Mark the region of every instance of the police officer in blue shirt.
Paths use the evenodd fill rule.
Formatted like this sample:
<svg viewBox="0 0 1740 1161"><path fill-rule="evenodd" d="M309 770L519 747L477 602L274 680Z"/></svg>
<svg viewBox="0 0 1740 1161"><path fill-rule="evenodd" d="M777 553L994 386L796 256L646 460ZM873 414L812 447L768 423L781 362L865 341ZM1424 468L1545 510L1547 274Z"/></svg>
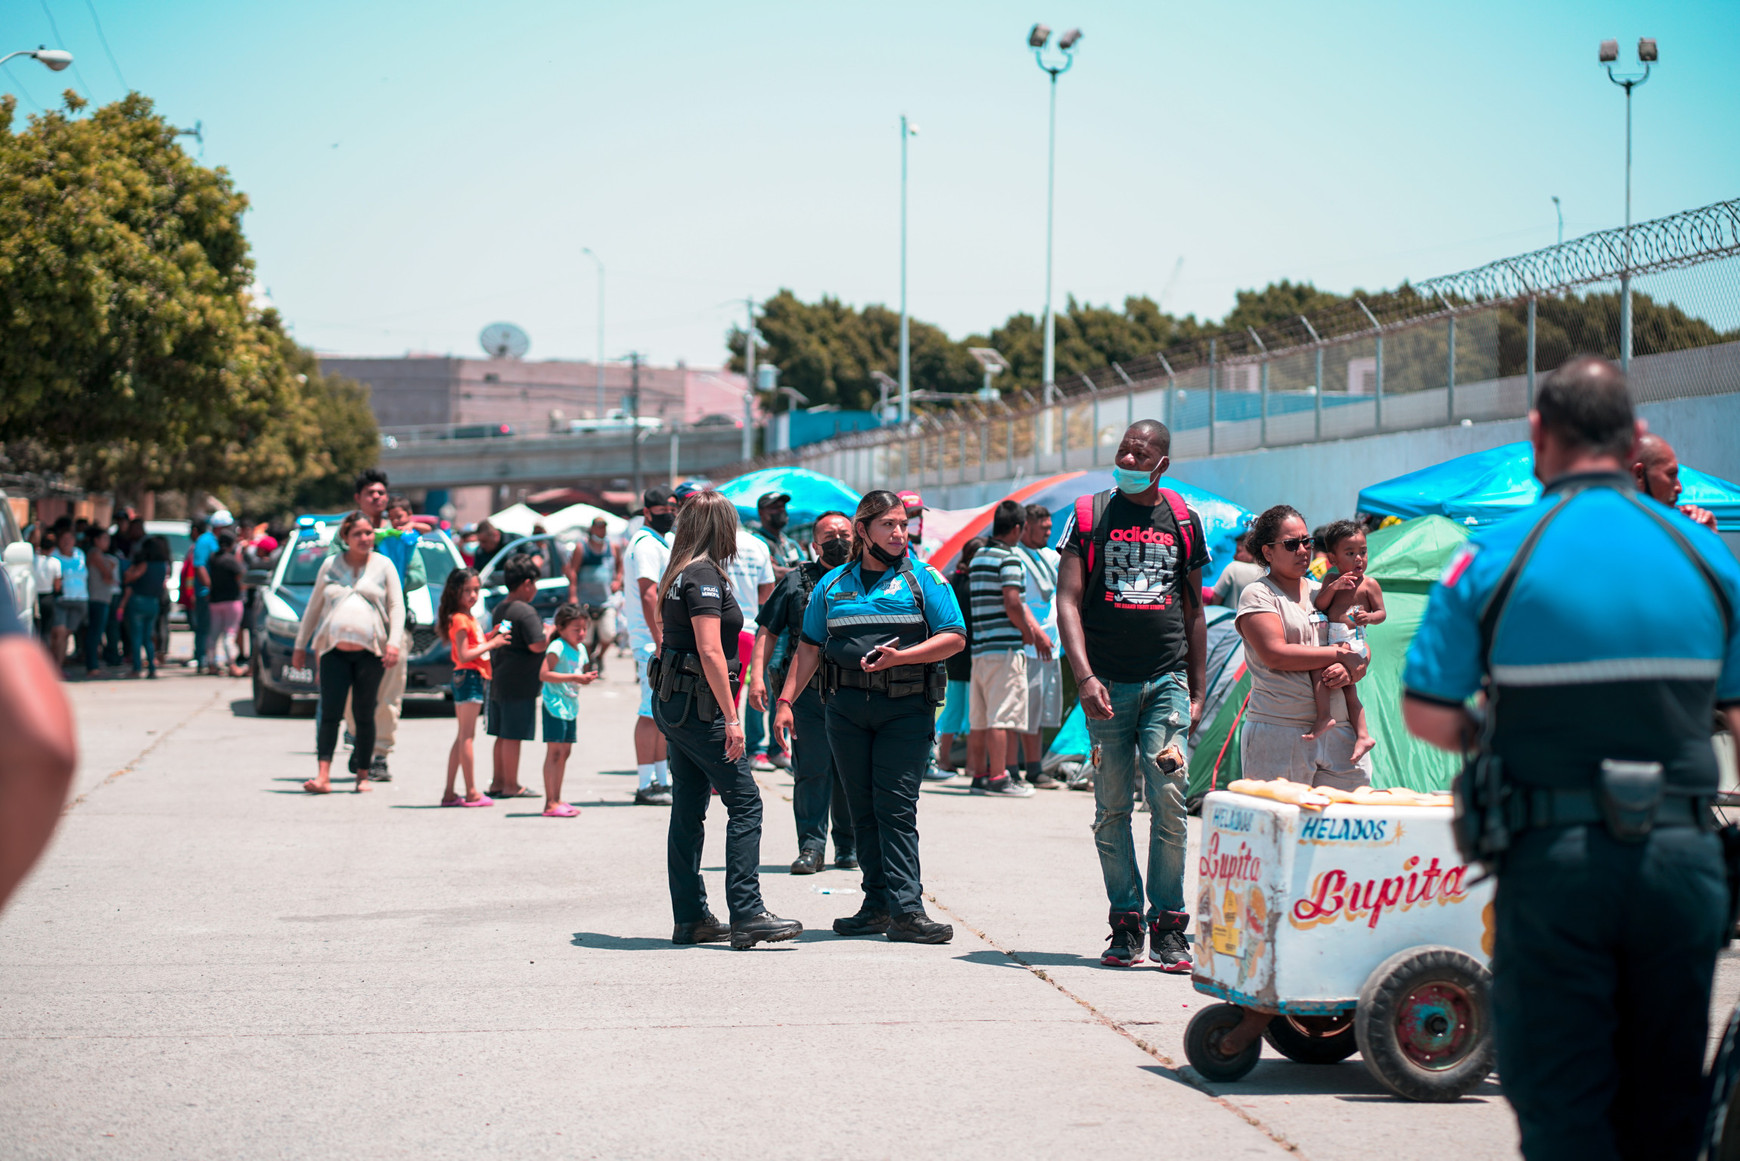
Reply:
<svg viewBox="0 0 1740 1161"><path fill-rule="evenodd" d="M965 623L951 587L931 566L913 563L908 554L906 510L894 492L868 492L855 511L850 560L821 577L806 609L800 641L776 707L775 730L783 744L789 744L795 700L821 665L828 738L855 828L866 901L857 914L834 921L834 931L842 935L882 934L897 942L947 943L953 927L932 920L923 908L916 820L918 794L934 739L936 710L947 684L940 663L965 645Z"/></svg>
<svg viewBox="0 0 1740 1161"><path fill-rule="evenodd" d="M1701 1079L1714 964L1732 915L1722 849L1709 817L1718 775L1710 737L1714 709L1740 727L1740 567L1714 534L1637 491L1627 468L1640 434L1621 370L1598 356L1578 356L1546 379L1529 419L1536 474L1547 487L1537 505L1472 537L1440 578L1407 658L1403 709L1409 730L1437 747L1475 753L1457 783L1459 846L1497 871L1492 972L1498 1072L1519 1121L1526 1158L1691 1158L1697 1150L1706 1102ZM1484 689L1478 717L1467 700Z"/></svg>

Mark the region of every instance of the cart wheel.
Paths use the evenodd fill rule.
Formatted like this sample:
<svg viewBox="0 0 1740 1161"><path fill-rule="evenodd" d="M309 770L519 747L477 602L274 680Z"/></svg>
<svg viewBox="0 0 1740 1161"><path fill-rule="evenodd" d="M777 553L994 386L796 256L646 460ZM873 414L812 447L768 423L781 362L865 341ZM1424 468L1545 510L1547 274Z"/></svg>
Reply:
<svg viewBox="0 0 1740 1161"><path fill-rule="evenodd" d="M1282 1014L1274 1018L1264 1031L1264 1037L1272 1047L1293 1061L1309 1064L1332 1064L1340 1062L1359 1049L1354 1028L1354 1013L1350 1011L1329 1016L1294 1016Z"/></svg>
<svg viewBox="0 0 1740 1161"><path fill-rule="evenodd" d="M1490 998L1490 972L1471 956L1450 947L1426 946L1399 952L1379 966L1362 986L1354 1021L1355 1038L1369 1070L1384 1086L1402 1097L1422 1101L1454 1101L1469 1092L1491 1071L1494 1061Z"/></svg>
<svg viewBox="0 0 1740 1161"><path fill-rule="evenodd" d="M1260 1056L1262 1040L1256 1037L1240 1052L1230 1056L1222 1053L1220 1046L1225 1036L1242 1023L1245 1017L1244 1009L1235 1004L1219 1003L1203 1009L1194 1016L1188 1025L1185 1038L1185 1052L1190 1065L1207 1081L1230 1082L1241 1079L1253 1069Z"/></svg>

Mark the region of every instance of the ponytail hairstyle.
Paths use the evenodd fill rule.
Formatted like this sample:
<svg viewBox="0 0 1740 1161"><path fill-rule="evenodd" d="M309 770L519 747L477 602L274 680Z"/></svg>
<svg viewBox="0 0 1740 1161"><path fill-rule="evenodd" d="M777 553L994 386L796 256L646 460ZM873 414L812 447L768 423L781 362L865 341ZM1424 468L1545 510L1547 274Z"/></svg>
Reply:
<svg viewBox="0 0 1740 1161"><path fill-rule="evenodd" d="M449 638L451 620L454 615L469 611L462 605L462 594L466 584L479 576L477 570L467 567L455 569L448 574L438 605L437 616L437 625L439 637L444 640Z"/></svg>
<svg viewBox="0 0 1740 1161"><path fill-rule="evenodd" d="M737 553L738 519L735 506L730 499L716 491L708 490L696 493L684 502L674 528L670 560L658 586L658 598L661 603L680 574L693 563L704 560L718 567L725 585L730 586L726 570Z"/></svg>
<svg viewBox="0 0 1740 1161"><path fill-rule="evenodd" d="M868 525L892 509L899 508L904 515L905 505L896 493L886 490L872 490L864 495L858 506L852 519L852 541L849 562L861 564L866 553L869 541L867 533Z"/></svg>

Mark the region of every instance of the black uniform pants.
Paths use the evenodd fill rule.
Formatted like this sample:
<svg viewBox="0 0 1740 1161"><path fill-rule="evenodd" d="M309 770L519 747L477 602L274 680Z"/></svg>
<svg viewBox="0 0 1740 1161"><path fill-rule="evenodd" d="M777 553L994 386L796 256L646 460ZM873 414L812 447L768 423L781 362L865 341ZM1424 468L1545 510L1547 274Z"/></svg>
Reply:
<svg viewBox="0 0 1740 1161"><path fill-rule="evenodd" d="M1638 844L1618 843L1600 825L1534 830L1520 836L1502 866L1496 894L1493 969L1497 1065L1501 1084L1519 1119L1522 1151L1528 1160L1608 1161L1627 1157L1689 1161L1696 1153L1707 1102L1702 1077L1713 972L1727 910L1727 891L1718 838L1689 827L1660 828Z"/></svg>
<svg viewBox="0 0 1740 1161"><path fill-rule="evenodd" d="M856 834L867 908L901 914L923 910L916 812L922 773L927 767L935 728L935 712L922 695L895 699L878 692L843 687L832 696L827 707L827 734Z"/></svg>
<svg viewBox="0 0 1740 1161"><path fill-rule="evenodd" d="M716 713L712 722L697 722L691 708L693 693L678 693L668 701L653 700L654 721L667 741L673 800L667 840L667 873L675 923L700 921L708 912L706 891L701 872L705 815L709 805L710 789L716 789L728 813L726 837L726 892L731 920L745 920L765 910L758 883L763 800L753 779L747 752L735 762L726 759L724 714Z"/></svg>
<svg viewBox="0 0 1740 1161"><path fill-rule="evenodd" d="M836 858L856 852L856 845L853 822L835 765L827 734L826 711L817 690L807 687L793 703L792 770L794 778L793 807L800 850L825 850L830 816Z"/></svg>

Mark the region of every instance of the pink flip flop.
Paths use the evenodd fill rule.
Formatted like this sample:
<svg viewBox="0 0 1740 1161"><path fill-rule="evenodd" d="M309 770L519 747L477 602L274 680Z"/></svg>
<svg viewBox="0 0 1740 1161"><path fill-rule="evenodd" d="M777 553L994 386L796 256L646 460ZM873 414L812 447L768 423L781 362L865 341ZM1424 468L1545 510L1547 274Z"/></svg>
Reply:
<svg viewBox="0 0 1740 1161"><path fill-rule="evenodd" d="M579 808L567 803L559 803L545 809L542 814L546 817L557 817L566 818L578 816L581 812Z"/></svg>
<svg viewBox="0 0 1740 1161"><path fill-rule="evenodd" d="M494 804L492 799L486 795L480 794L478 799L474 801L462 798L458 799L456 804L462 807L472 808L481 807L488 807Z"/></svg>

